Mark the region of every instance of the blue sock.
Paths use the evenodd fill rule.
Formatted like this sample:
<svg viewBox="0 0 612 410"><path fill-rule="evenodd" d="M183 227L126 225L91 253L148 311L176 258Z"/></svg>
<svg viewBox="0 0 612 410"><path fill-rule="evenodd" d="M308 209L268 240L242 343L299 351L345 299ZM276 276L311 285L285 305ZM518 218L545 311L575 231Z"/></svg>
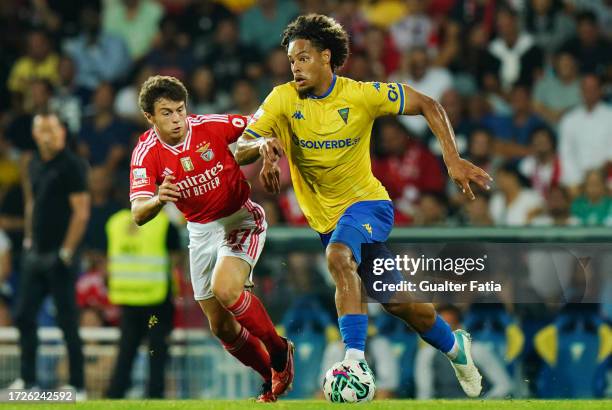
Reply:
<svg viewBox="0 0 612 410"><path fill-rule="evenodd" d="M367 334L368 320L368 316L365 314L348 314L339 318L338 321L341 335L347 349L356 349L361 351L365 351L365 346Z"/></svg>
<svg viewBox="0 0 612 410"><path fill-rule="evenodd" d="M426 341L426 342L444 353L448 353L452 349L455 342L455 337L451 330L450 326L437 314L436 320L431 329L419 335Z"/></svg>

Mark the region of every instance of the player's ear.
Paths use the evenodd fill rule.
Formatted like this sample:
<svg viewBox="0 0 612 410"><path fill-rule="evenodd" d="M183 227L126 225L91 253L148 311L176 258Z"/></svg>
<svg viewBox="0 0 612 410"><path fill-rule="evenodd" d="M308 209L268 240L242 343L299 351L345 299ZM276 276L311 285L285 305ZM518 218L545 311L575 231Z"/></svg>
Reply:
<svg viewBox="0 0 612 410"><path fill-rule="evenodd" d="M154 125L153 121L153 117L151 113L145 112L143 112L145 118L150 125Z"/></svg>
<svg viewBox="0 0 612 410"><path fill-rule="evenodd" d="M322 58L324 62L329 64L331 60L331 51L328 49L326 49L322 51Z"/></svg>

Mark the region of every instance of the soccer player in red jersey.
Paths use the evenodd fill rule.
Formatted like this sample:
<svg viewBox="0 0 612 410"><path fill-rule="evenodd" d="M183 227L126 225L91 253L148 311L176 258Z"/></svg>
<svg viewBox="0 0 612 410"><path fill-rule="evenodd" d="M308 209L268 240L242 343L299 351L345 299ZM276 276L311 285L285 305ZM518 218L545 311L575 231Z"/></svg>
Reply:
<svg viewBox="0 0 612 410"><path fill-rule="evenodd" d="M293 378L293 344L276 333L273 323L260 300L244 288L252 286L251 274L264 245L267 226L262 208L249 199L250 187L228 146L237 140L246 127L248 118L240 115L187 115L187 91L182 83L174 77L152 76L144 83L140 91L139 105L152 128L142 135L132 153L130 179L130 195L132 213L136 224L141 225L155 217L167 202L173 202L186 218L189 237L190 271L195 297L209 321L213 334L220 339L225 349L243 363L257 371L264 378L263 390L257 401L270 402L290 388Z"/></svg>

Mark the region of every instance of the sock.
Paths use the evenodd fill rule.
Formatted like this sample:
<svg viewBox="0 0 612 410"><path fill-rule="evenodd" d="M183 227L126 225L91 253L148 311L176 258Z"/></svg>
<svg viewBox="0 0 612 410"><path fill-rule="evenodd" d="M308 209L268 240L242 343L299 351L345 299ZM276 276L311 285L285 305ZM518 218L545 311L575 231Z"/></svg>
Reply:
<svg viewBox="0 0 612 410"><path fill-rule="evenodd" d="M452 359L457 355L458 346L455 347L456 343L455 337L451 330L450 326L444 321L441 316L437 315L435 322L431 329L419 335L427 342L427 343L446 354Z"/></svg>
<svg viewBox="0 0 612 410"><path fill-rule="evenodd" d="M364 353L367 334L368 316L364 314L348 314L340 317L338 320L341 334L347 350L346 352L345 359L364 360Z"/></svg>
<svg viewBox="0 0 612 410"><path fill-rule="evenodd" d="M262 344L261 341L248 332L246 328L242 327L238 337L233 341L229 343L222 342L224 348L242 363L247 366L252 368L261 375L265 382L269 382L272 376L271 371L270 356Z"/></svg>
<svg viewBox="0 0 612 410"><path fill-rule="evenodd" d="M250 292L243 291L237 301L231 306L226 308L234 315L235 319L253 335L261 340L265 346L270 356L272 368L277 371L281 371L285 368L287 357L287 343L277 333L271 320L265 308L259 299Z"/></svg>

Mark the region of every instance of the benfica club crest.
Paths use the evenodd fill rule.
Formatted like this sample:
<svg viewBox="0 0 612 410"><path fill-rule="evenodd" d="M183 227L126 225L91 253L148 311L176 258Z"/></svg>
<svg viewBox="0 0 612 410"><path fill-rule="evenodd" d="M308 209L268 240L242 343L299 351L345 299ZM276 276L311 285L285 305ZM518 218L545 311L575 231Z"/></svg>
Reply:
<svg viewBox="0 0 612 410"><path fill-rule="evenodd" d="M203 145L198 147L196 151L196 152L200 153L200 157L205 161L210 161L214 158L214 154L212 150L213 149L208 148L210 147L210 143L206 142L207 143L202 143Z"/></svg>
<svg viewBox="0 0 612 410"><path fill-rule="evenodd" d="M182 167L184 170L184 171L188 172L194 170L194 167L190 157L181 157L180 160Z"/></svg>

